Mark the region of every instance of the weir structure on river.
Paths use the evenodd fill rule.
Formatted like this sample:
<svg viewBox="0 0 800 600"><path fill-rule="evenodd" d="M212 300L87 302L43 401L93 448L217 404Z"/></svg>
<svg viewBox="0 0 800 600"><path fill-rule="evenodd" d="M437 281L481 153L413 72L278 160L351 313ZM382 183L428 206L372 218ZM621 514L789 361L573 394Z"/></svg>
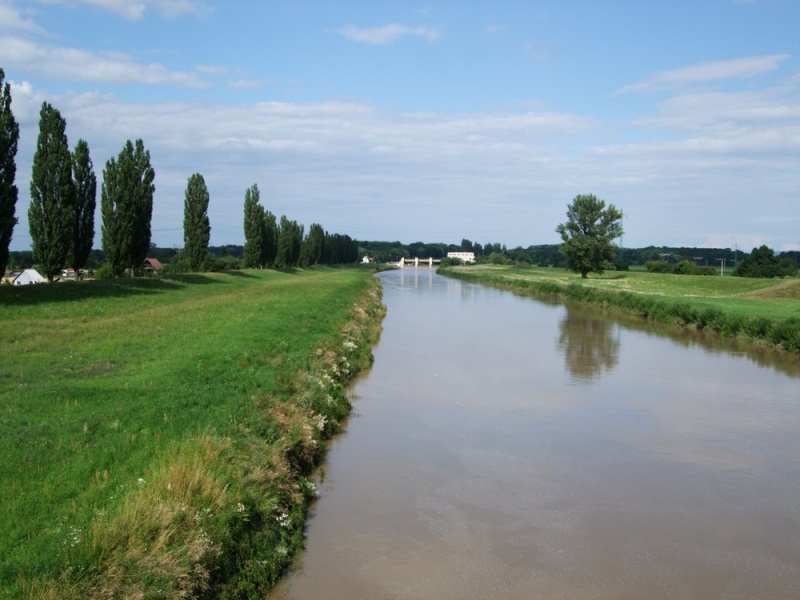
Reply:
<svg viewBox="0 0 800 600"><path fill-rule="evenodd" d="M435 259L431 257L421 259L418 257L406 260L405 257L401 257L400 261L396 264L400 268L410 268L413 261L413 268L434 268L434 265L438 266L441 262L441 259Z"/></svg>

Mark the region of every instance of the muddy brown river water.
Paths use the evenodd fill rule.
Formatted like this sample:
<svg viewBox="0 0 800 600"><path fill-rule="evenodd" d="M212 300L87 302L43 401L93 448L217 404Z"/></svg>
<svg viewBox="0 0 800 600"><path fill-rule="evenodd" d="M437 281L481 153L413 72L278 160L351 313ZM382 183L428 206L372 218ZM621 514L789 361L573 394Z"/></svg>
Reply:
<svg viewBox="0 0 800 600"><path fill-rule="evenodd" d="M657 599L800 599L800 359L768 352L750 353L743 347L702 335L660 333L588 312L440 277L430 270L410 269L382 274L387 315L372 370L354 388L354 411L345 433L333 442L307 529L307 548L293 573L271 594L270 599Z"/></svg>

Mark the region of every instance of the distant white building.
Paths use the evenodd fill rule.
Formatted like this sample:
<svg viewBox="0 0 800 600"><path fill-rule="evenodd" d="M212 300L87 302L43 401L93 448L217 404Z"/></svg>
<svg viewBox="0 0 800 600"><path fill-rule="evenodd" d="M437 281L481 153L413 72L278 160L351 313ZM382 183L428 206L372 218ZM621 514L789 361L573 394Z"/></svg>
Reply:
<svg viewBox="0 0 800 600"><path fill-rule="evenodd" d="M47 280L43 277L34 269L25 269L12 279L12 285L27 285L47 282Z"/></svg>
<svg viewBox="0 0 800 600"><path fill-rule="evenodd" d="M448 252L447 255L448 258L455 258L459 259L463 262L466 263L470 262L471 263L475 262L474 252Z"/></svg>

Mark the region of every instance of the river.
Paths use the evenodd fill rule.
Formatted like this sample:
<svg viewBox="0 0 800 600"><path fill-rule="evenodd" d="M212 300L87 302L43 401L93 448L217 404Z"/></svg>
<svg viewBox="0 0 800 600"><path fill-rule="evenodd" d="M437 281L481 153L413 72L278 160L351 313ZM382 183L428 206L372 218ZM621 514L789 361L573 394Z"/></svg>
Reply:
<svg viewBox="0 0 800 600"><path fill-rule="evenodd" d="M753 354L738 346L687 333L668 334L604 318L593 312L519 297L507 292L444 278L427 269L407 269L381 274L388 313L372 370L354 386L354 409L345 433L333 441L307 528L306 550L293 573L269 596L273 599L674 599L797 599L800 593L800 359L770 353Z"/></svg>

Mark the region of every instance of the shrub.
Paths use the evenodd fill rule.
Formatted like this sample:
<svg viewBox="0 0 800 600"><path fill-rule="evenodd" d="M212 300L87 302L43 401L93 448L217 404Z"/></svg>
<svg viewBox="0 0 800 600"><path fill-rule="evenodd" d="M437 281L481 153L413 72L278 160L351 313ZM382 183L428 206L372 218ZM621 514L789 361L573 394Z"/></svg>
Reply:
<svg viewBox="0 0 800 600"><path fill-rule="evenodd" d="M674 274L687 275L691 275L696 274L697 268L695 263L687 260L682 260L673 267L672 271Z"/></svg>
<svg viewBox="0 0 800 600"><path fill-rule="evenodd" d="M679 322L684 325L688 325L697 321L697 311L688 303L684 302L672 305L672 312Z"/></svg>
<svg viewBox="0 0 800 600"><path fill-rule="evenodd" d="M753 338L759 339L766 338L772 324L771 320L761 317L750 317L743 322L743 329L744 333Z"/></svg>
<svg viewBox="0 0 800 600"><path fill-rule="evenodd" d="M720 325L719 330L721 334L731 337L738 335L744 328L745 317L730 314L724 316Z"/></svg>
<svg viewBox="0 0 800 600"><path fill-rule="evenodd" d="M646 269L650 272L655 273L672 273L672 264L666 263L659 261L647 261L645 264Z"/></svg>
<svg viewBox="0 0 800 600"><path fill-rule="evenodd" d="M793 352L800 351L800 319L796 318L791 318L786 320L775 323L770 331L769 338L773 343L781 345L787 350Z"/></svg>
<svg viewBox="0 0 800 600"><path fill-rule="evenodd" d="M99 268L95 270L95 278L100 280L105 279L109 279L113 278L113 274L112 269L110 263L104 262Z"/></svg>
<svg viewBox="0 0 800 600"><path fill-rule="evenodd" d="M699 329L703 329L707 327L714 329L718 329L720 320L723 316L721 310L714 308L708 308L700 312L697 319L696 326Z"/></svg>
<svg viewBox="0 0 800 600"><path fill-rule="evenodd" d="M491 264L500 265L507 265L511 263L510 259L503 254L498 252L492 252L489 257L487 261Z"/></svg>
<svg viewBox="0 0 800 600"><path fill-rule="evenodd" d="M629 267L628 263L621 259L617 258L613 262L613 270L626 272L629 271Z"/></svg>
<svg viewBox="0 0 800 600"><path fill-rule="evenodd" d="M463 262L460 258L450 257L445 257L441 259L440 265L441 267L454 266L459 266L463 264Z"/></svg>

